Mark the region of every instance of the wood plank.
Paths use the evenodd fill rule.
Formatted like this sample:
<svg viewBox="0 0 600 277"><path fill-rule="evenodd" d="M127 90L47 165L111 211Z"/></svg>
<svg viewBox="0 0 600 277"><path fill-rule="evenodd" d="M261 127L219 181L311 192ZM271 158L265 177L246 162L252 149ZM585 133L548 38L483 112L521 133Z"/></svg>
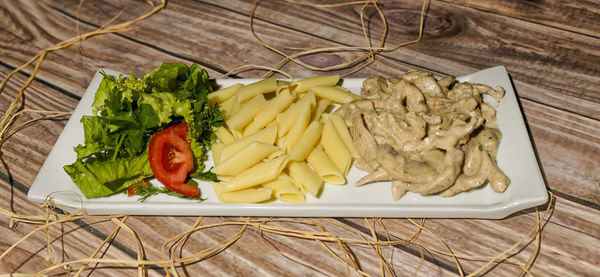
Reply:
<svg viewBox="0 0 600 277"><path fill-rule="evenodd" d="M260 233L255 227L250 226L235 244L216 255L200 261L187 263L186 269L190 274L208 272L217 275L226 275L245 276L249 275L274 276L288 275L290 269L294 269L294 275L312 275L320 272L335 276L343 276L349 270L351 276L357 275L354 269L347 269L344 264L336 259L320 245L313 241L309 240L271 234L267 232ZM137 232L144 244L149 259L161 259L160 251L162 244L169 238L187 230L191 227L196 218L190 217L147 217L135 216L128 219L127 223ZM210 247L220 245L240 230L240 226L219 226L194 233L186 243L181 255L186 258ZM421 261L421 257L396 248L393 257L389 246L383 252L388 261L392 262L398 272L412 272L418 269L422 273L429 275L434 274L451 275L452 271L445 268L439 268L431 261ZM355 245L349 245L353 253L360 263L361 269L369 274L376 275L381 275L379 261L370 247ZM326 229L342 238L362 239L357 235L323 220L310 218L300 220L322 224ZM319 229L296 223L274 222L268 225L289 228L295 230L319 231ZM229 218L206 217L202 223L206 225L222 223L241 219ZM270 244L275 246L307 266L301 264L284 256L274 249ZM333 243L328 243L329 247L339 255L344 255L339 250L339 246ZM128 245L132 242L126 236L123 243ZM252 218L256 220L268 220L270 219ZM281 220L294 220L285 218Z"/></svg>
<svg viewBox="0 0 600 277"><path fill-rule="evenodd" d="M560 110L548 107L538 103L526 100L521 100L523 107L546 179L547 184L552 189L596 203L600 203L600 177L597 169L600 168L600 121L582 117Z"/></svg>
<svg viewBox="0 0 600 277"><path fill-rule="evenodd" d="M54 252L48 256L46 232L42 230L35 233L20 243L10 252L0 260L0 273L34 273L53 266L53 260L59 263L89 258L94 251L100 246L106 237L94 235L89 230L109 229L112 222L107 223L105 219L92 219L87 221L69 222L58 224L48 228L50 244ZM0 182L0 206L5 209L9 209L20 215L43 215L45 211L27 200L25 193L18 188L12 187L20 185L7 182L3 173ZM3 235L0 245L0 251L3 252L41 225L20 222L13 228L9 227L10 218L3 214L0 218L0 231ZM137 273L137 267L132 265L112 264L101 264L94 270L96 264L90 264L84 272L84 274L92 273L96 276L133 275ZM126 260L136 259L131 256L134 252L111 245L105 245L99 253L98 258ZM74 264L68 269L59 269L49 272L49 274L64 274L68 271L75 272L80 268L81 264ZM101 269L109 267L109 271ZM50 260L45 260L49 256Z"/></svg>
<svg viewBox="0 0 600 277"><path fill-rule="evenodd" d="M428 24L424 38L420 43L384 55L400 63L397 69L410 68L404 61L410 61L412 65L454 75L468 74L476 70L500 64L506 65L514 80L528 84L538 84L534 90L530 87L518 88L520 96L597 119L600 106L594 88L600 79L597 63L600 59L597 39L496 15L492 15L468 8L435 2L429 7ZM128 34L140 40L170 52L182 52L191 57L194 53L219 53L205 63L221 64L239 61L236 65L257 64L252 56L260 57L261 64L274 64L279 58L263 48L255 47L257 43L245 29L248 23L247 14L251 8L248 2L216 2L208 4L200 2L182 4L173 0L164 12L140 24L140 28ZM285 8L290 13L282 14L278 12L283 4L262 3L256 15L257 34L266 41L280 48L285 46L304 47L321 47L333 44L364 45L364 39L359 28L339 28L352 22L356 23L356 9L348 9L332 14L327 10L310 9L311 13L293 6ZM414 9L408 10L405 3L393 2L385 4L385 9L389 11L389 24L393 27L407 25L413 28L395 29L389 39L391 44L412 39L418 26L415 4L410 5ZM109 4L84 5L79 11L78 18L99 25L103 20L100 15L115 14L120 10L118 4ZM200 40L197 32L174 22L171 18L178 18L195 26L205 26ZM55 7L74 15L77 1L72 1ZM307 18L309 13L313 19L310 24L302 25L286 23ZM371 67L352 76L369 76ZM322 59L314 56L314 61L332 61L324 55ZM288 65L292 72L301 71L292 65ZM370 23L377 29L378 21L374 20ZM233 32L223 38L222 33ZM163 26L162 30L150 26ZM319 33L312 29L318 26ZM248 56L249 52L257 54Z"/></svg>
<svg viewBox="0 0 600 277"><path fill-rule="evenodd" d="M438 2L432 2L428 10L425 33L421 42L384 55L395 60L409 62L418 66L453 75L461 75L495 65L505 65L515 81L530 84L537 84L534 91L518 88L519 96L600 120L600 101L595 92L600 79L600 70L597 65L600 60L599 43L598 39L551 28L458 6L450 5ZM275 13L282 6L272 3L265 3L260 6L262 12L256 14L258 18L295 29L300 29L306 26L295 24L291 27L288 22L295 22L296 18L312 17L315 26L319 26L319 37L326 37L334 41L359 45L362 41L362 34L354 34L354 40L349 39L353 34L345 28L335 28L349 21L356 21L357 8L352 12L341 11L332 16L320 9L312 9L309 17L302 9L286 8L291 12L284 15ZM400 1L383 3L391 27L390 44L398 43L409 40L413 37L418 26L415 3L409 5ZM373 20L371 23L374 30L381 29L377 20ZM265 40L278 42L274 39L266 36Z"/></svg>
<svg viewBox="0 0 600 277"><path fill-rule="evenodd" d="M555 1L517 1L503 0L499 1L493 0L476 1L470 0L448 0L448 2L454 2L487 11L505 15L520 20L526 20L562 29L568 30L572 32L585 34L591 36L600 37L600 27L597 23L600 18L600 10L597 2L593 1L568 1L568 3Z"/></svg>
<svg viewBox="0 0 600 277"><path fill-rule="evenodd" d="M179 6L175 3L169 2L168 8L163 12L145 21L140 23L139 27L124 36L169 53L176 53L187 60L197 62L209 68L221 68L221 74L245 64L262 64L264 60L279 61L282 57L267 50L256 42L247 30L248 21L247 17L237 14L231 10L215 7L209 4L186 2L193 7ZM73 2L57 3L49 3L56 9L64 12L74 18L99 26L111 16L117 14L128 4L120 2L108 2L101 4L90 2L79 8L77 3ZM276 28L268 33L272 35L283 35L279 40L296 41L308 41L312 40L311 36L297 32L290 33L286 28ZM296 77L304 77L314 75L296 66L288 71ZM246 77L259 77L264 73L253 71L238 75ZM120 16L118 22L132 19L136 16L128 12ZM188 28L176 22L171 19L178 18L183 22L189 22Z"/></svg>
<svg viewBox="0 0 600 277"><path fill-rule="evenodd" d="M541 249L531 270L534 276L563 276L567 275L586 276L596 276L600 271L597 266L600 256L598 249L600 247L597 224L591 223L600 221L600 215L592 209L573 203L562 198L557 198L554 210L544 221L541 242ZM436 236L424 231L416 242L424 246L448 252L443 244L439 240L444 241L453 251L455 255L465 257L493 257L510 248L534 228L536 223L535 214L531 212L519 213L502 220L444 219L427 219L425 227ZM510 253L513 260L525 264L535 249L534 236L530 236ZM414 230L410 223L402 219L384 219L387 231L391 233L402 234L402 230ZM517 266L509 263L504 263L493 267L489 273L494 276L516 276L520 270ZM489 259L465 259L460 260L466 274L471 273L483 266ZM428 252L440 263L452 267L453 261L447 256ZM386 233L381 228L377 231L382 239L386 237ZM345 219L360 225L363 219ZM541 216L545 207L540 207ZM577 267L571 266L577 263Z"/></svg>
<svg viewBox="0 0 600 277"><path fill-rule="evenodd" d="M3 196L0 200L0 206L20 214L33 215L42 215L44 211L25 197L28 187L45 160L56 139L62 130L68 116L36 122L21 129L7 140L3 146L2 158L9 168L2 167L0 171L0 191ZM52 228L51 237L53 241L52 245L56 249L64 248L61 259L68 260L82 259L88 257L100 244L105 237L94 235L89 231L103 229L105 234L109 234L114 228L111 223L106 223L101 220L82 220L76 223L71 222L62 224ZM52 265L44 261L45 233L40 231L33 237L29 239L11 254L0 261L1 272L24 272L19 269L40 270ZM79 100L68 96L38 82L34 82L27 91L25 99L25 108L40 110L70 110ZM9 235L0 249L5 249L38 226L33 224L21 223L18 228L13 230L8 228L9 218L3 215L0 228L4 230ZM27 77L22 74L16 74L0 96L0 109L6 111L7 107L14 98L17 90ZM128 253L113 246L115 254L107 254L105 258L131 259L132 249ZM29 113L25 113L15 123L16 127L26 121L38 117ZM114 271L130 274L135 274L135 267L131 266ZM6 67L0 67L0 75L6 76L9 71ZM91 242L82 246L80 241L86 241Z"/></svg>
<svg viewBox="0 0 600 277"><path fill-rule="evenodd" d="M2 167L2 172L10 172L13 178L19 182L30 184L42 165L55 142L65 125L69 115L45 119L23 126L25 122L37 118L42 118L44 114L28 113L21 114L15 122L8 138L2 146L2 156L9 169ZM33 82L26 92L24 98L26 109L49 111L58 111L69 112L77 105L78 99L70 97L54 89L37 82ZM0 95L0 110L5 111L16 97L18 90L28 77L17 73L12 80L6 86L4 90ZM11 69L0 66L0 76L7 76Z"/></svg>
<svg viewBox="0 0 600 277"><path fill-rule="evenodd" d="M39 80L52 85L64 92L81 96L84 92L96 71L102 68L108 68L127 73L132 71L137 77L158 66L163 62L191 62L147 46L142 45L114 34L108 34L89 39L75 46L48 54L37 76ZM15 68L21 66L43 49L86 32L96 30L97 28L74 20L39 1L23 1L18 3L9 1L0 3L0 20L9 24L6 28L0 29L3 38L0 42L0 55L4 64L9 67ZM34 67L25 68L25 72L30 73Z"/></svg>

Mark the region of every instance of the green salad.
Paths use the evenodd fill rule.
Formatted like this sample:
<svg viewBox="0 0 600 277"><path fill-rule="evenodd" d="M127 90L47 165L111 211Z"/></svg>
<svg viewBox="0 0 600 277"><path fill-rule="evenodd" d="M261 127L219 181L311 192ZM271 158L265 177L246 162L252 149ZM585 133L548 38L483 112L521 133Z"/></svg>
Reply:
<svg viewBox="0 0 600 277"><path fill-rule="evenodd" d="M64 169L85 196L91 198L107 196L130 189L129 193L142 195L144 199L150 195L162 192L190 198L199 198L199 193L188 193L198 186L191 178L216 181L216 175L205 169L206 154L215 139L213 128L223 125L223 117L217 105L211 105L206 101L207 95L214 90L207 72L195 64L189 66L177 63L165 63L140 78L108 75L102 72L104 77L96 93L92 107L93 115L81 117L84 131L84 143L76 146L77 160L72 164L64 166ZM155 177L164 184L165 188L160 189L151 187L146 180Z"/></svg>

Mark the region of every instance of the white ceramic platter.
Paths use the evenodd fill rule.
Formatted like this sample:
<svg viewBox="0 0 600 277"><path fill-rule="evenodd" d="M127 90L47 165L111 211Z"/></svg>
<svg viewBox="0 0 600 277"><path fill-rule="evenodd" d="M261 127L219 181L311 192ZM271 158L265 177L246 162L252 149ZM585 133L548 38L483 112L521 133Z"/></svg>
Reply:
<svg viewBox="0 0 600 277"><path fill-rule="evenodd" d="M503 218L515 212L545 203L548 197L545 185L511 81L505 68L500 65L458 78L458 80L504 87L506 91L505 99L500 104L487 101L497 108L497 122L503 135L497 157L498 165L512 181L507 190L502 193L495 192L487 185L480 189L446 198L438 196L425 197L415 193L409 192L398 201L393 200L391 194L391 184L387 182L374 183L360 187L353 186L354 182L367 173L352 167L349 173L347 186L336 186L326 184L319 198L308 195L306 204L292 204L275 202L258 204L228 204L219 202L210 184L206 182L199 182L199 186L205 201L188 200L166 195L159 195L151 197L144 202L137 201L137 197L127 197L123 192L109 197L93 199L86 199L62 168L64 165L73 163L76 157L73 147L83 142L83 129L80 120L83 114L91 114L91 105L96 91L102 79L102 75L97 72L39 172L28 193L28 197L31 201L39 203L51 198L58 208L71 212L82 209L88 214L178 215L227 216L274 216L297 217L412 217L435 218ZM344 79L343 86L358 94L364 79ZM257 79L223 79L216 82L223 87L237 83L251 83ZM119 75L116 71L104 70L108 74ZM210 168L212 159L210 157L206 168Z"/></svg>

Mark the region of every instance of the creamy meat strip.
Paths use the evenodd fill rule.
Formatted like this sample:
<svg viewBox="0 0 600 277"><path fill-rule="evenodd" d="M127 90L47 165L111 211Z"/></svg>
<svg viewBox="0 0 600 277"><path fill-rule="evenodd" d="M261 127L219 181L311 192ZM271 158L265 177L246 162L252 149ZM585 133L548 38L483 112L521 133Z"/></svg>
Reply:
<svg viewBox="0 0 600 277"><path fill-rule="evenodd" d="M431 72L412 70L397 78L372 77L365 80L361 92L361 99L344 105L337 111L346 121L362 159L357 162L357 167L370 173L359 180L357 186L379 181L392 181L392 197L397 200L409 190L424 195L434 195L449 196L478 188L488 183L496 192L504 192L511 180L496 166L496 155L501 136L496 124L494 107L482 101L482 94L488 94L499 102L505 94L502 87L494 89L484 84L459 83L451 76L436 80Z"/></svg>

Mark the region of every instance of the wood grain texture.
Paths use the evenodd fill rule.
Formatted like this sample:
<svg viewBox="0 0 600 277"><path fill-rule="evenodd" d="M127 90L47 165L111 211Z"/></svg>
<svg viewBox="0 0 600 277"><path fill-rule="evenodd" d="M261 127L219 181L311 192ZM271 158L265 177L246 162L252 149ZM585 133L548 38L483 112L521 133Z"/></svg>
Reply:
<svg viewBox="0 0 600 277"><path fill-rule="evenodd" d="M9 218L4 215L0 215L0 231L4 235L0 241L0 253L7 251L13 244L20 243L0 261L0 270L1 274L16 273L24 273L33 274L59 263L89 258L96 249L101 246L103 241L106 237L99 236L90 232L111 224L104 219L62 223L53 225L48 228L48 238L44 229L36 232L24 239L28 235L41 225L36 224L18 223L13 228L9 228ZM19 184L6 182L5 178L0 178L0 205L4 208L9 208L18 214L27 215L43 215L44 211L26 199L26 195L18 188ZM84 274L92 273L96 276L112 276L116 275L129 276L137 274L137 266L118 264L89 264ZM131 253L125 252L114 243L104 246L98 254L97 258L127 260L136 259ZM48 273L48 275L73 273L79 269L82 263L75 263L69 267L59 268ZM50 241L51 249L49 253L46 242Z"/></svg>
<svg viewBox="0 0 600 277"><path fill-rule="evenodd" d="M399 70L408 70L411 66L401 62L408 59L406 52L425 69L435 68L438 73L458 75L471 73L478 69L499 64L506 65L512 77L518 94L521 99L536 103L551 115L557 111L574 122L589 122L596 125L600 108L594 86L599 81L600 71L593 64L600 56L596 48L592 47L594 39L586 38L587 44L573 45L580 42L563 37L578 35L498 15L477 16L477 10L453 5L438 8L439 3L433 2L426 17L435 23L428 25L423 42L385 54L382 59L355 76L367 76L377 74L392 76L400 74ZM250 4L246 2L236 2L243 12L236 12L232 2L216 3L192 2L183 4L172 0L166 12L141 23L139 28L122 35L130 41L141 42L167 53L177 52L183 58L214 68L224 68L228 71L242 64L264 64L264 59L278 61L280 57L260 46L243 26L247 27ZM311 9L312 21L303 13L292 12L283 14L275 11L281 7L268 2L259 6L256 13L256 29L259 36L266 41L280 46L309 47L328 45L361 45L365 42L357 20L358 10L350 8L342 9L339 13L330 14L330 9ZM575 148L577 153L566 153L583 158L565 163L559 159L545 160L552 154L543 148L539 149L542 167L553 166L560 170L547 178L548 186L560 192L570 193L586 201L598 202L598 178L592 169L597 166L597 140L592 140L591 148ZM79 7L79 1L70 1L53 7L92 26L100 26L112 15L117 15L128 2L116 2L111 4L88 2ZM392 34L390 44L413 39L418 25L418 5L401 5L394 2L385 4L389 17ZM541 130L555 127L546 125L554 123L548 121L540 126L529 123L534 142L553 141L565 146L573 142L555 133L549 134ZM516 31L503 36L505 50L493 46L502 27ZM549 48L538 44L548 40L547 33L562 41L559 47ZM591 52L589 56L564 55L559 52L575 49ZM304 26L288 24L295 17L302 18L309 30L301 30ZM539 71L546 66L555 69L556 75L551 76ZM187 26L200 26L210 23L201 34ZM409 18L408 28L396 32L405 17ZM320 59L313 56L312 60L323 62L322 66L328 65L332 58ZM583 139L600 136L594 128ZM286 65L293 72L304 72L298 66ZM585 180L582 186L574 188L569 183ZM178 24L171 19L176 17L192 25ZM118 20L130 20L133 14L123 14ZM253 56L245 53L257 53L261 60L250 60ZM573 175L562 173L566 167L573 169ZM498 61L486 61L482 64L475 64L488 57ZM230 28L237 30L233 35L224 36L221 34L231 33ZM378 31L377 21L373 20L372 28ZM529 107L524 107L525 117L530 113ZM194 57L194 53L208 53L204 56ZM552 64L541 63L540 57L545 59ZM574 125L566 124L563 129L574 128ZM427 51L428 47L435 47L435 52ZM239 76L258 77L250 73ZM576 66L581 63L590 64L586 67ZM151 28L155 23L163 28ZM200 17L200 11L209 16ZM572 133L580 130L565 130ZM456 68L453 63L462 65ZM518 65L514 70L511 64Z"/></svg>
<svg viewBox="0 0 600 277"><path fill-rule="evenodd" d="M512 0L492 1L484 1L460 0L454 1L450 0L449 2L455 2L480 9L520 19L534 22L574 32L596 37L600 36L600 27L595 20L600 12L597 1L516 1Z"/></svg>
<svg viewBox="0 0 600 277"><path fill-rule="evenodd" d="M542 1L432 1L428 9L424 37L418 44L382 53L372 65L350 76L361 77L376 75L393 76L413 68L432 70L438 75L461 75L499 64L507 66L518 94L549 187L558 194L552 214L544 223L540 252L531 270L535 276L595 276L600 274L600 174L600 107L599 82L600 44L597 21L600 17L594 2L576 1L551 3ZM128 32L95 37L79 45L50 54L26 95L26 108L67 111L73 110L96 70L104 67L140 75L164 61L200 63L214 78L244 64L274 65L281 57L258 44L249 31L250 1L169 1L166 10L142 22ZM151 9L144 1L69 1L4 1L0 5L0 45L0 77L4 76L43 49L63 40L100 27L119 14L115 22L130 20ZM185 271L188 275L229 276L358 276L314 241L262 233L250 227L236 243L215 255L186 264ZM261 1L256 12L255 29L262 40L293 54L286 46L306 48L359 45L367 45L359 22L360 6L331 9L296 6L281 2ZM41 211L26 200L25 193L66 122L66 117L57 120L43 120L27 126L9 138L2 148L2 157L10 166L0 170L1 207L12 207L17 213L36 214ZM425 226L462 256L493 256L513 245L535 226L535 210L530 209L501 220L427 220ZM397 275L452 276L457 274L454 263L450 258L412 244L383 248L384 257L391 261ZM142 239L147 260L160 260L162 243L192 227L196 217L150 217L134 216L125 221ZM52 230L55 245L69 259L85 257L115 228L113 223L85 220ZM420 3L405 1L381 1L390 28L389 45L413 39L417 35ZM0 260L0 273L34 272L44 267L44 236L36 235L12 253L11 259ZM192 235L181 252L184 257L230 239L239 229L239 225L202 230ZM321 219L310 219L345 237L372 236L363 218ZM107 253L107 257L135 259L136 240L129 233L121 232ZM380 263L369 247L351 246L365 273L381 275ZM302 57L302 61L317 66L328 66L356 57L358 52L319 54ZM8 218L2 216L2 232L9 234L0 244L1 252L32 229L33 225L21 224L15 229L7 229ZM28 68L12 80L0 95L0 111L4 111L32 68ZM387 233L402 237L416 230L406 219L385 219ZM136 275L136 268L116 266L93 271L92 276ZM524 264L534 250L533 238L528 238L523 246L516 249L510 258ZM489 276L515 276L520 270L509 263L501 263L485 273ZM374 45L382 26L373 8L365 11ZM320 74L288 62L282 69L299 78ZM437 249L445 248L435 236L424 232L416 243ZM467 259L460 262L467 274L476 271L485 262ZM264 71L239 72L235 77L260 77ZM202 223L207 225L235 219L208 217ZM162 268L150 268L148 276L166 275ZM276 223L283 227L307 229L297 224ZM295 257L295 261L274 250L273 246ZM377 228L378 239L386 239L386 231ZM26 113L17 123L21 123L33 117ZM328 244L335 253L341 253L335 244ZM355 234L339 226L355 229ZM334 71L343 74L351 69Z"/></svg>

